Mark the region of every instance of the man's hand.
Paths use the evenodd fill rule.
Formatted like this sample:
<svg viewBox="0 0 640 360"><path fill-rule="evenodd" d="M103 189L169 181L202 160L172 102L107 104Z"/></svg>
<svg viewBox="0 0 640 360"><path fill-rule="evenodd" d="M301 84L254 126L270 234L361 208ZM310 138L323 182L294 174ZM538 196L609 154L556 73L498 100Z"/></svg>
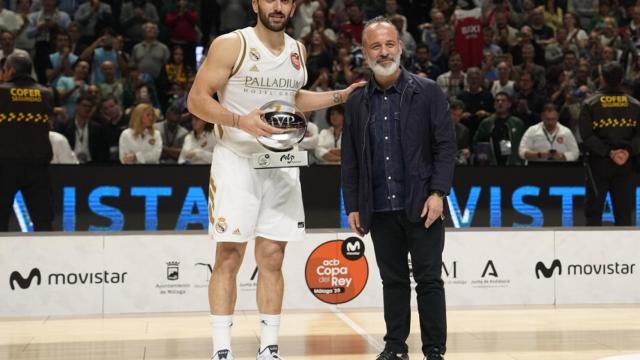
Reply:
<svg viewBox="0 0 640 360"><path fill-rule="evenodd" d="M566 160L566 158L564 154L559 152L555 152L551 154L551 157L556 161L562 161Z"/></svg>
<svg viewBox="0 0 640 360"><path fill-rule="evenodd" d="M443 210L443 199L436 195L432 193L426 200L421 214L421 218L424 218L426 215L425 223L425 227L428 228L440 217L442 216Z"/></svg>
<svg viewBox="0 0 640 360"><path fill-rule="evenodd" d="M619 150L615 150L611 151L610 156L611 158L614 162L615 163L620 166L624 165L627 161L629 157L629 154L627 150L621 149L617 149Z"/></svg>
<svg viewBox="0 0 640 360"><path fill-rule="evenodd" d="M364 236L364 232L360 226L360 221L359 212L350 212L348 216L348 222L352 230L355 232L360 236Z"/></svg>
<svg viewBox="0 0 640 360"><path fill-rule="evenodd" d="M257 109L244 116L240 116L238 120L238 127L248 133L256 137L264 136L266 137L270 136L274 133L282 132L279 129L269 125L264 121L263 122L262 116L265 112L261 110Z"/></svg>
<svg viewBox="0 0 640 360"><path fill-rule="evenodd" d="M135 154L131 153L127 153L124 155L124 159L123 159L125 164L132 164L136 163L136 158Z"/></svg>

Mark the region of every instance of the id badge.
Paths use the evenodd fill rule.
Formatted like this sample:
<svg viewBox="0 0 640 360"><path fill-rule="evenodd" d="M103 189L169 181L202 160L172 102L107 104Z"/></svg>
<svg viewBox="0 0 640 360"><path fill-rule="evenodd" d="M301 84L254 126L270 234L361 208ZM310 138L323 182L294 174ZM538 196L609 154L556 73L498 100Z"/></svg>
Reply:
<svg viewBox="0 0 640 360"><path fill-rule="evenodd" d="M500 152L502 156L510 156L511 154L511 142L508 140L501 140L499 144L500 146Z"/></svg>

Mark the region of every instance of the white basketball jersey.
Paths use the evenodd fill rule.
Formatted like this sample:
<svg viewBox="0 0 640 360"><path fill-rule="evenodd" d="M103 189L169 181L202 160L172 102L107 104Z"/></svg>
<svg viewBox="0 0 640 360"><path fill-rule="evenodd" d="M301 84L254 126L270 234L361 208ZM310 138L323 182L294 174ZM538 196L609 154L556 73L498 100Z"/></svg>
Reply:
<svg viewBox="0 0 640 360"><path fill-rule="evenodd" d="M260 41L252 26L236 31L242 42L241 50L226 86L218 91L218 98L222 106L231 112L241 115L245 115L272 100L282 100L295 104L295 96L300 88L304 86L307 80L307 74L299 43L285 33L285 47L281 54L276 56ZM217 125L215 131L219 145L227 147L239 156L248 157L255 153L264 152L265 148L257 142L256 138L242 130L227 126Z"/></svg>

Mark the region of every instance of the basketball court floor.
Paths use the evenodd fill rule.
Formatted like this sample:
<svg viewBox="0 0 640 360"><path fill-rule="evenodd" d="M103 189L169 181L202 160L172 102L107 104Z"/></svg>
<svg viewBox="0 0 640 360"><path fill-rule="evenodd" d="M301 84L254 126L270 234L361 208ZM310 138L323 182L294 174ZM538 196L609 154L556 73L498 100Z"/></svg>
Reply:
<svg viewBox="0 0 640 360"><path fill-rule="evenodd" d="M562 306L449 308L448 313L448 325L449 331L447 360L592 360L613 357L627 360L640 359L640 305L616 306ZM211 348L210 332L207 314L203 313L94 316L59 316L28 318L0 318L0 359L23 360L45 359L50 360L176 359L183 360L209 360ZM326 311L306 312L287 312L282 321L280 344L284 360L373 360L382 347L384 324L380 309L358 310L338 310L328 307ZM253 312L238 312L234 318L233 347L238 360L255 359L259 333L257 314ZM422 360L417 315L414 310L412 322L412 334L409 341L411 359Z"/></svg>

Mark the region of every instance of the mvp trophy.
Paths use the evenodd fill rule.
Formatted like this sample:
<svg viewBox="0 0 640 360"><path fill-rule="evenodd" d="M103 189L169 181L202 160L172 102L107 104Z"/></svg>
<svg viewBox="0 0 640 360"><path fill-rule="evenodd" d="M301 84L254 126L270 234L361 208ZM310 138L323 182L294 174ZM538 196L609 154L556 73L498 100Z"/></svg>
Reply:
<svg viewBox="0 0 640 360"><path fill-rule="evenodd" d="M274 133L270 137L261 136L256 139L268 152L255 153L252 157L252 164L255 169L293 167L308 166L308 155L306 151L300 151L294 150L294 146L304 139L307 127L305 116L292 104L285 101L275 100L267 103L259 109L264 111L263 120L270 125L281 130L280 132Z"/></svg>

